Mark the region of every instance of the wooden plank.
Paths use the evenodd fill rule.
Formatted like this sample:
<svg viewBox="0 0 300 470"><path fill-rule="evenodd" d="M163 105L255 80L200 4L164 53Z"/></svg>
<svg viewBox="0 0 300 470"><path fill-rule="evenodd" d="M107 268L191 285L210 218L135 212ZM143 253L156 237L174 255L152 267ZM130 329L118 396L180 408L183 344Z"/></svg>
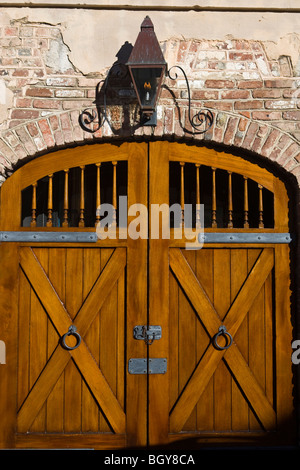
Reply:
<svg viewBox="0 0 300 470"><path fill-rule="evenodd" d="M83 250L83 299L87 298L91 290L99 275L101 268L101 250L98 248L87 248ZM99 408L92 395L85 381L83 381L82 386L82 432L95 432L99 431ZM99 325L100 321L98 312L85 336L86 343L97 363L99 366L99 346L100 338Z"/></svg>
<svg viewBox="0 0 300 470"><path fill-rule="evenodd" d="M133 337L133 328L137 325L147 325L148 292L147 294L147 267L148 265L147 240L140 238L136 240L129 238L127 242L128 246L127 267L127 360L135 357L139 358L147 357L147 350L143 341L136 341ZM147 376L129 374L127 370L126 411L127 409L127 446L145 446L147 443ZM132 143L128 149L128 207L136 203L148 205L148 165L147 144L142 144ZM130 224L133 218L129 217L127 222Z"/></svg>
<svg viewBox="0 0 300 470"><path fill-rule="evenodd" d="M211 302L213 301L214 286L213 277L213 249L202 249L196 251L196 275L201 285ZM197 404L197 431L213 431L214 425L214 414L213 410L214 404L214 388L213 377L212 377L202 394L200 399ZM205 330L205 326L198 320L196 329L197 347L197 363L201 359L205 351L209 344L210 339ZM206 269L202 269L204 265Z"/></svg>
<svg viewBox="0 0 300 470"><path fill-rule="evenodd" d="M30 390L38 378L47 361L47 317L42 305L32 289L31 296L30 327L29 377ZM30 430L33 432L44 432L46 424L46 406L44 404L38 415L32 425ZM48 249L37 249L37 255L42 266L46 273L48 271Z"/></svg>
<svg viewBox="0 0 300 470"><path fill-rule="evenodd" d="M276 400L276 405L278 420L278 427L281 434L285 436L291 443L295 437L296 426L293 408L293 381L291 355L292 330L291 319L291 293L289 268L290 258L290 248L286 245L275 247L275 302L276 308L275 315L276 335L277 339L276 346L276 385L277 389Z"/></svg>
<svg viewBox="0 0 300 470"><path fill-rule="evenodd" d="M17 398L17 337L16 333L18 326L17 317L18 319L18 246L14 243L8 245L0 244L1 267L0 274L0 311L1 339L5 343L6 349L6 364L0 365L1 400L0 401L0 448L15 448L15 432L16 422L15 418Z"/></svg>
<svg viewBox="0 0 300 470"><path fill-rule="evenodd" d="M232 402L231 390L232 380L228 370L223 361L220 362L214 374L214 427L215 431L227 431L231 430L231 400ZM230 306L230 283L231 279L230 266L230 249L216 249L214 252L213 270L214 274L214 306L221 320L223 319ZM224 338L220 338L219 344L223 346L225 345Z"/></svg>
<svg viewBox="0 0 300 470"><path fill-rule="evenodd" d="M169 337L168 333L169 317L169 269L168 248L169 240L161 238L163 231L167 226L168 222L162 221L160 228L160 239L155 239L151 237L149 241L149 323L153 325L160 325L162 329L162 337L156 344L151 346L151 357L169 358ZM157 374L149 376L149 395L148 414L149 418L148 429L148 437L150 445L156 445L168 442L169 422L169 378L168 374ZM168 144L160 142L152 142L149 148L149 172L150 176L149 187L149 206L156 204L162 204L168 202L169 198L169 165ZM150 220L150 234L152 231L152 220Z"/></svg>
<svg viewBox="0 0 300 470"><path fill-rule="evenodd" d="M47 432L62 432L64 428L64 372L63 372L54 386L52 391L47 400L47 410L46 414L47 420ZM49 252L49 278L54 288L62 302L65 303L65 276L66 248L52 248L48 250ZM59 337L52 323L51 318L48 321L48 360L58 344Z"/></svg>
<svg viewBox="0 0 300 470"><path fill-rule="evenodd" d="M179 333L179 340L178 344L179 354L179 392L181 392L186 385L196 366L196 325L197 317L191 305L186 297L184 292L180 288L179 293L179 321L178 325ZM196 428L196 408L194 408L184 425L183 431L194 431ZM182 252L192 270L195 271L195 252L183 250Z"/></svg>
<svg viewBox="0 0 300 470"><path fill-rule="evenodd" d="M231 272L231 303L233 303L241 288L248 274L247 255L247 249L231 249L231 264L230 268ZM249 430L249 412L248 405L238 386L235 381L232 381L232 431ZM234 340L245 359L248 360L248 314L247 314L241 324L235 335Z"/></svg>
<svg viewBox="0 0 300 470"><path fill-rule="evenodd" d="M266 365L265 348L265 335L264 312L264 286L262 286L255 299L249 311L249 359L248 363L251 370L263 390L265 389L265 369ZM253 413L250 413L250 428L252 431L261 429L261 426L256 417ZM251 266L255 261L257 257L257 250L248 250L249 262Z"/></svg>

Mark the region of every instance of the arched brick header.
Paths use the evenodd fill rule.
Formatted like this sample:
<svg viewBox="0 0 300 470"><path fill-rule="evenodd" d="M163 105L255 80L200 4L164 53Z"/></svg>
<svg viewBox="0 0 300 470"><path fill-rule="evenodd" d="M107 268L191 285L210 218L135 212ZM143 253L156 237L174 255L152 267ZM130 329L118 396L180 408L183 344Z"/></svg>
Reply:
<svg viewBox="0 0 300 470"><path fill-rule="evenodd" d="M169 68L177 64L184 69L190 82L192 105L195 109L206 108L213 110L215 118L213 128L204 135L192 135L184 130L190 128L186 119L187 107L186 83L181 75L175 80L166 79L161 94L158 107L158 124L154 131L154 137L177 139L203 140L251 151L274 162L292 174L300 181L300 81L292 67L288 56L269 59L263 42L240 39L213 40L172 38L160 43ZM92 105L95 98L95 87L106 77L107 69L91 75L82 74L69 59L63 26L29 22L24 18L3 26L0 39L2 54L0 71L2 87L10 98L1 123L0 148L0 185L21 164L44 153L69 146L97 140L130 139L148 137L152 132L151 128L132 128L132 122L137 122L138 111L135 98L130 93L130 86L125 90L118 83L109 111L109 121L94 135L84 132L78 124L79 112ZM61 54L59 63L51 54L58 49Z"/></svg>
<svg viewBox="0 0 300 470"><path fill-rule="evenodd" d="M78 123L79 113L77 109L26 122L4 132L0 141L0 177L1 183L20 165L42 154L58 149L93 141L110 140L123 140L135 138L164 137L176 140L184 139L197 142L201 141L215 143L246 150L251 151L275 163L286 171L294 175L300 186L300 144L288 134L273 125L259 122L240 115L212 109L214 116L214 123L211 129L205 134L194 135L184 130L190 125L185 120L186 108L181 108L160 105L158 111L158 124L155 129L144 127L138 128L134 132L129 128L123 129L115 135L107 123L98 131L94 134L84 132ZM195 110L198 103L193 103Z"/></svg>

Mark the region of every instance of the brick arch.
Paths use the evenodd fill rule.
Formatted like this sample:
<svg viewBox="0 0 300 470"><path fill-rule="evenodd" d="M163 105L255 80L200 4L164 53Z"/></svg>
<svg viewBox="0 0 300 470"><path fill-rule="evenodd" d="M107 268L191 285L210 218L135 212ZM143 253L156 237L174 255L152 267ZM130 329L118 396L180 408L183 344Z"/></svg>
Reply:
<svg viewBox="0 0 300 470"><path fill-rule="evenodd" d="M241 115L213 109L214 119L213 125L206 134L195 135L189 132L190 126L186 117L188 109L160 105L158 111L158 123L154 131L148 127L138 128L133 132L131 128L120 129L115 134L107 124L94 134L83 131L78 122L80 110L76 109L25 122L3 133L0 139L0 184L20 166L30 160L48 152L93 141L122 140L137 138L149 138L150 136L178 140L184 140L222 144L230 148L244 149L265 158L295 176L300 186L300 144L291 136L274 125L260 122ZM191 103L196 110L198 102Z"/></svg>

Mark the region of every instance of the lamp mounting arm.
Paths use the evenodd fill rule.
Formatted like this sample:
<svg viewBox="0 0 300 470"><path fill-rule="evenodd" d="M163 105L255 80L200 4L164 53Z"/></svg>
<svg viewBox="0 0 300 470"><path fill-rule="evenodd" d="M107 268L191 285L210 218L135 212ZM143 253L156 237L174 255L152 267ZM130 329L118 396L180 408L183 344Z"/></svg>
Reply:
<svg viewBox="0 0 300 470"><path fill-rule="evenodd" d="M167 76L172 80L176 80L178 78L178 74L175 72L171 76L171 71L178 68L183 75L185 80L188 94L188 117L190 124L195 132L191 132L194 134L202 134L208 131L212 127L214 118L212 112L208 109L200 109L196 114L192 116L191 107L191 97L190 88L187 76L183 68L177 65L170 68L167 72Z"/></svg>

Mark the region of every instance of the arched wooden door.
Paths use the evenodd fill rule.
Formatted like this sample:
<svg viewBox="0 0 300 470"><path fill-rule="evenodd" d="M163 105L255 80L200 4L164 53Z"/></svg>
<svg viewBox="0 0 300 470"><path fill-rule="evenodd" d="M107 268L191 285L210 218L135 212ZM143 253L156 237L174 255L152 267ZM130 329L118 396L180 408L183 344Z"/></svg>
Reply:
<svg viewBox="0 0 300 470"><path fill-rule="evenodd" d="M1 392L0 414L4 417L0 425L1 446L38 448L79 447L110 449L129 446L184 445L197 447L211 442L261 445L294 442L291 361L291 331L288 214L288 199L283 183L265 170L240 158L207 149L166 142L115 145L101 144L60 151L34 160L14 173L1 188L1 339L6 345L6 364L0 366ZM98 206L109 202L114 208L109 226L113 236L98 238L95 228L99 222ZM159 226L154 216L171 203L178 203L180 208L179 227L163 215ZM204 246L191 243L193 231L200 221L204 230ZM195 206L204 203L204 217L199 221ZM190 223L186 221L188 207L193 209ZM128 209L128 220L121 214L124 207Z"/></svg>

